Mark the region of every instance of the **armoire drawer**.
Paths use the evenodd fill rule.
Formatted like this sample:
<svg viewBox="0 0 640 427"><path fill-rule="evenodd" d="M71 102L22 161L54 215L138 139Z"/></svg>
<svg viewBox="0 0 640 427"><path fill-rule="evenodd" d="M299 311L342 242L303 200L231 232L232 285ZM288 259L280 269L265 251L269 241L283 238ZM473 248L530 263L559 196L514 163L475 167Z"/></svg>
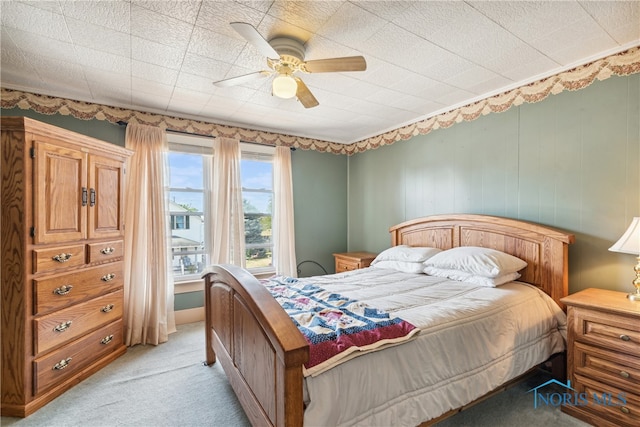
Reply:
<svg viewBox="0 0 640 427"><path fill-rule="evenodd" d="M55 347L78 338L93 329L122 317L123 311L123 289L91 300L72 306L34 320L35 344L34 355L38 355Z"/></svg>
<svg viewBox="0 0 640 427"><path fill-rule="evenodd" d="M75 374L82 369L92 364L103 355L112 352L123 344L123 322L119 320L94 332L59 349L44 357L34 360L34 393L36 394L44 391L53 385L56 385Z"/></svg>
<svg viewBox="0 0 640 427"><path fill-rule="evenodd" d="M123 286L123 270L122 262L114 262L102 266L87 268L82 270L41 279L34 279L34 314L40 314L66 307L78 302L93 298L115 290Z"/></svg>
<svg viewBox="0 0 640 427"><path fill-rule="evenodd" d="M33 250L33 273L39 273L51 270L56 270L64 268L68 268L78 266L85 264L85 247L84 243L79 245L67 246Z"/></svg>
<svg viewBox="0 0 640 427"><path fill-rule="evenodd" d="M88 244L88 263L96 263L103 262L122 257L124 245L122 239L117 241L113 241Z"/></svg>

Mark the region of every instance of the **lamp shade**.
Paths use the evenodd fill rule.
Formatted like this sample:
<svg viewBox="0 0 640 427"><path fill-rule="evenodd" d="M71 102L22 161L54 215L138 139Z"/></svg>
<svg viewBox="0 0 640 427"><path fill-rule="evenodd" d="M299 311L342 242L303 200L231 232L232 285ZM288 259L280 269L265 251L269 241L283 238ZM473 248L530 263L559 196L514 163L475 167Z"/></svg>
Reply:
<svg viewBox="0 0 640 427"><path fill-rule="evenodd" d="M632 254L637 256L640 255L640 217L634 217L629 227L618 241L608 249L611 251Z"/></svg>
<svg viewBox="0 0 640 427"><path fill-rule="evenodd" d="M272 89L273 94L278 97L286 99L291 98L295 96L297 91L297 83L294 78L288 75L279 75L273 80Z"/></svg>

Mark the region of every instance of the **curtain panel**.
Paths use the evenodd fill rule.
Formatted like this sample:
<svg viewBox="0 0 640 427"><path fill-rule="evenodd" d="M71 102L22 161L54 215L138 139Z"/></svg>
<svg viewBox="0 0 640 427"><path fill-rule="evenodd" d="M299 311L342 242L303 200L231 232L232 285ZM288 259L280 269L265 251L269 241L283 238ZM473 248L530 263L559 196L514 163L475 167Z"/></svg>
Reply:
<svg viewBox="0 0 640 427"><path fill-rule="evenodd" d="M273 230L274 252L273 257L276 273L286 275L292 277L297 277L297 267L295 251L294 213L293 202L293 193L291 159L291 150L286 147L278 146L275 150L273 169L274 171L274 195Z"/></svg>
<svg viewBox="0 0 640 427"><path fill-rule="evenodd" d="M206 201L210 214L205 224L205 232L206 246L210 251L210 264L225 263L245 267L245 236L240 167L241 153L239 140L230 138L218 137L213 142L214 153L206 172L210 190L206 191Z"/></svg>
<svg viewBox="0 0 640 427"><path fill-rule="evenodd" d="M170 253L170 235L168 221L168 205L166 188L167 176L166 154L168 147L165 130L152 126L129 124L126 130L126 147L134 151L133 156L128 160L126 177L125 242L125 321L125 344L131 346L138 344L159 344L168 340L168 335L175 331L174 304L174 286L171 272Z"/></svg>

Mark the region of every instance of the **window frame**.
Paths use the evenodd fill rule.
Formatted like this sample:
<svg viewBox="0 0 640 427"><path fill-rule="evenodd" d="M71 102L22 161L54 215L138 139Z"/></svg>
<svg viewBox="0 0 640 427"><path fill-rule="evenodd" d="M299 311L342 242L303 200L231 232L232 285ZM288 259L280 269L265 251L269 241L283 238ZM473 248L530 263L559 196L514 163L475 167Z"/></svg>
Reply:
<svg viewBox="0 0 640 427"><path fill-rule="evenodd" d="M189 154L212 155L212 146L213 138L209 137L179 133L167 131L167 139L169 152L180 152ZM254 143L240 142L241 160L249 160L266 161L271 163L271 190L259 189L248 189L242 188L243 193L247 191L256 191L270 193L272 202L270 216L273 225L273 205L275 194L273 183L274 179L273 172L273 164L275 153L275 147ZM268 244L255 244L261 247L267 247L271 249L271 266L246 269L254 275L259 276L276 273L273 261L275 242L272 237ZM179 284L201 279L200 273L173 276L174 283ZM204 247L203 241L203 254L206 260L210 255L212 249ZM174 215L197 215L200 213L181 212ZM172 232L171 217L172 213L168 210L169 227ZM167 179L167 199L172 190ZM188 251L183 254L199 254L201 251ZM255 246L247 244L245 239L245 250ZM203 182L202 194L206 191L206 183ZM167 166L170 170L169 162L167 157ZM173 265L173 250L172 255L171 265ZM201 215L207 216L204 210ZM260 212L263 214L268 212Z"/></svg>

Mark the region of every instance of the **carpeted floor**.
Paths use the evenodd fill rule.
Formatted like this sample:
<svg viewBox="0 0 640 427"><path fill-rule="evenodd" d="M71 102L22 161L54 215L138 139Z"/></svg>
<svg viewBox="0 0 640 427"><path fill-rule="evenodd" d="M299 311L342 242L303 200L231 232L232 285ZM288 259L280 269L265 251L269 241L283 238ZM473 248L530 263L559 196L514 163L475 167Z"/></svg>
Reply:
<svg viewBox="0 0 640 427"><path fill-rule="evenodd" d="M25 419L1 417L1 426L91 427L130 426L141 427L172 426L188 427L211 426L250 426L219 365L204 366L204 326L202 322L179 326L177 333L171 335L169 342L159 346L137 346L130 349L125 355ZM527 379L506 391L440 423L439 427L467 426L480 427L522 426L535 427L571 426L581 427L585 424L563 413L556 407L533 407L533 394L526 392L550 379L543 372Z"/></svg>

